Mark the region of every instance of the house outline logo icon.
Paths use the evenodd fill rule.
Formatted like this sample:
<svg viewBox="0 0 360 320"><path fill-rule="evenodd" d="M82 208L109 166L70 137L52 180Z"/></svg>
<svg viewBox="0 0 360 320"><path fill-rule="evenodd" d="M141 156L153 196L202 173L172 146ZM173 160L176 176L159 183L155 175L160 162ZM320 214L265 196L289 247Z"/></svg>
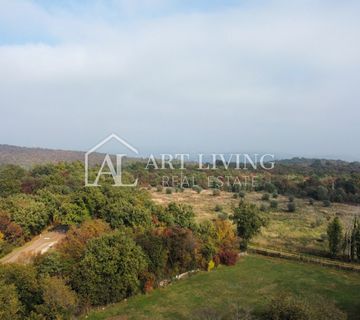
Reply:
<svg viewBox="0 0 360 320"><path fill-rule="evenodd" d="M114 139L115 140L135 154L137 155L139 154L138 150L126 141L117 135L112 133L88 151L85 154L85 186L90 187L95 187L100 186L98 182L101 175L111 175L114 181L113 186L132 187L136 186L138 182L137 178L134 183L128 184L124 184L122 181L122 160L127 154L116 154L116 170L114 167L111 159L109 154L106 154L99 171L98 172L95 181L92 183L89 182L89 155L95 152L101 147L110 141ZM110 170L109 172L102 172L106 164Z"/></svg>

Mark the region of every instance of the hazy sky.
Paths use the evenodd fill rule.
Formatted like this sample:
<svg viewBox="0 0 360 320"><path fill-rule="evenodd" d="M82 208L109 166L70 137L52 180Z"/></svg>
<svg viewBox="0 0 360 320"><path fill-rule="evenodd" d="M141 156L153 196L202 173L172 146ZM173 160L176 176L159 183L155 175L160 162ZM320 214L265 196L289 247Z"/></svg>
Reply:
<svg viewBox="0 0 360 320"><path fill-rule="evenodd" d="M110 133L116 133L130 142L143 154L153 152L267 152L284 155L296 155L339 158L360 160L359 138L360 132L360 1L304 0L193 1L139 0L88 1L0 0L0 143L54 148L87 150Z"/></svg>

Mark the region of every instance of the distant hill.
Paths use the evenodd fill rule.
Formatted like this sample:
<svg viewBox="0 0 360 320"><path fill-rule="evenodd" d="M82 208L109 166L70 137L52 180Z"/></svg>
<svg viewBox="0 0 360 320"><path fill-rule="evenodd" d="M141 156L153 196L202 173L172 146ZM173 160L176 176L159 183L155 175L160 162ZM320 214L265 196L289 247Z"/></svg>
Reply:
<svg viewBox="0 0 360 320"><path fill-rule="evenodd" d="M16 164L28 168L38 164L65 162L70 162L79 161L84 162L85 152L81 151L58 150L42 148L34 148L14 146L12 145L0 144L0 165L5 164ZM277 160L275 168L275 172L280 173L285 169L288 171L290 167L295 172L308 173L319 170L349 172L360 172L360 162L348 162L340 160L317 159L301 158L294 158L290 159ZM105 155L104 153L92 153L90 161L90 165L101 164ZM144 159L138 158L127 158L127 163L131 163L135 161L144 161Z"/></svg>
<svg viewBox="0 0 360 320"><path fill-rule="evenodd" d="M30 167L37 164L51 163L80 161L84 162L85 152L77 151L56 150L50 149L21 147L17 146L7 145L0 144L0 164L14 164L19 165L25 167ZM102 162L104 158L104 154L98 153L94 153L91 157L91 164L98 164Z"/></svg>

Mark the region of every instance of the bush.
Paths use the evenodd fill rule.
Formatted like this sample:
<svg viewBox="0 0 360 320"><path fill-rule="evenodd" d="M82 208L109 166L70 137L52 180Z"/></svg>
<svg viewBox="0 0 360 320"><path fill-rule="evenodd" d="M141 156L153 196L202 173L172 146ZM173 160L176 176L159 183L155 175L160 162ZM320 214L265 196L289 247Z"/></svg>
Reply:
<svg viewBox="0 0 360 320"><path fill-rule="evenodd" d="M314 205L314 201L311 197L309 200L309 205Z"/></svg>
<svg viewBox="0 0 360 320"><path fill-rule="evenodd" d="M215 205L214 211L219 212L220 212L224 209L223 208L221 205L217 204L218 205Z"/></svg>
<svg viewBox="0 0 360 320"><path fill-rule="evenodd" d="M295 202L289 202L287 206L288 212L295 212L296 210L296 206Z"/></svg>
<svg viewBox="0 0 360 320"><path fill-rule="evenodd" d="M268 307L268 309L265 313L265 318L271 320L311 320L311 310L308 303L298 298L292 296L288 296L284 294L285 295L280 295L272 300Z"/></svg>
<svg viewBox="0 0 360 320"><path fill-rule="evenodd" d="M224 212L220 212L218 215L218 218L221 220L227 220L229 217L228 213Z"/></svg>
<svg viewBox="0 0 360 320"><path fill-rule="evenodd" d="M166 188L166 194L172 194L173 191L172 188Z"/></svg>
<svg viewBox="0 0 360 320"><path fill-rule="evenodd" d="M199 194L200 194L203 189L199 186L197 185L195 185L195 187L194 185L192 189L195 191Z"/></svg>
<svg viewBox="0 0 360 320"><path fill-rule="evenodd" d="M213 196L219 196L221 192L220 191L219 189L213 189L213 194L212 192Z"/></svg>
<svg viewBox="0 0 360 320"><path fill-rule="evenodd" d="M331 206L331 202L328 200L324 200L323 202L323 206L326 207L330 207Z"/></svg>
<svg viewBox="0 0 360 320"><path fill-rule="evenodd" d="M294 202L294 196L289 196L289 199L288 197L289 202Z"/></svg>
<svg viewBox="0 0 360 320"><path fill-rule="evenodd" d="M229 266L235 265L237 261L238 257L238 253L234 250L225 250L227 249L220 251L219 255L220 261L221 264Z"/></svg>
<svg viewBox="0 0 360 320"><path fill-rule="evenodd" d="M159 185L156 187L157 192L162 192L163 190L163 186Z"/></svg>
<svg viewBox="0 0 360 320"><path fill-rule="evenodd" d="M264 201L269 201L270 197L271 196L267 193L263 194L261 199Z"/></svg>
<svg viewBox="0 0 360 320"><path fill-rule="evenodd" d="M311 300L306 300L302 298L286 294L281 294L272 300L264 314L264 318L270 320L344 320L347 318L346 314L339 309L330 301L325 301L321 296Z"/></svg>
<svg viewBox="0 0 360 320"><path fill-rule="evenodd" d="M275 185L269 182L267 182L266 184L265 182L264 189L265 191L269 193L273 193L277 191L275 190L277 190Z"/></svg>
<svg viewBox="0 0 360 320"><path fill-rule="evenodd" d="M166 213L170 216L173 223L174 224L182 228L192 228L194 224L194 219L195 215L193 210L191 206L184 204L179 204L172 202L171 201L165 210Z"/></svg>
<svg viewBox="0 0 360 320"><path fill-rule="evenodd" d="M275 191L272 195L272 196L274 199L278 198L278 193L276 192Z"/></svg>
<svg viewBox="0 0 360 320"><path fill-rule="evenodd" d="M245 191L241 191L238 193L240 198L244 198L246 194Z"/></svg>
<svg viewBox="0 0 360 320"><path fill-rule="evenodd" d="M273 199L270 203L270 208L275 209L279 208L278 207L278 201L274 200Z"/></svg>

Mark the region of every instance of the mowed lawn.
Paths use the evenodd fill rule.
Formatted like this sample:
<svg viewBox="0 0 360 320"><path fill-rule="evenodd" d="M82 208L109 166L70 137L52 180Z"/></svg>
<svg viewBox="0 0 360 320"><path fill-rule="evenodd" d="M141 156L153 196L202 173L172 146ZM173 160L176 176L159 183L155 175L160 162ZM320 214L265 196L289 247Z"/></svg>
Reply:
<svg viewBox="0 0 360 320"><path fill-rule="evenodd" d="M335 302L337 306L348 313L349 319L360 319L360 274L346 271L341 271L329 268L279 259L254 255L249 255L241 259L236 266L230 267L222 266L211 272L201 272L187 279L178 281L165 288L157 289L150 294L136 296L114 305L107 307L103 310L96 310L89 314L87 319L178 319L192 319L193 312L208 307L218 310L225 310L236 305L246 308L250 308L259 313L273 296L282 291L291 292L297 295L301 295L313 300L320 296Z"/></svg>

